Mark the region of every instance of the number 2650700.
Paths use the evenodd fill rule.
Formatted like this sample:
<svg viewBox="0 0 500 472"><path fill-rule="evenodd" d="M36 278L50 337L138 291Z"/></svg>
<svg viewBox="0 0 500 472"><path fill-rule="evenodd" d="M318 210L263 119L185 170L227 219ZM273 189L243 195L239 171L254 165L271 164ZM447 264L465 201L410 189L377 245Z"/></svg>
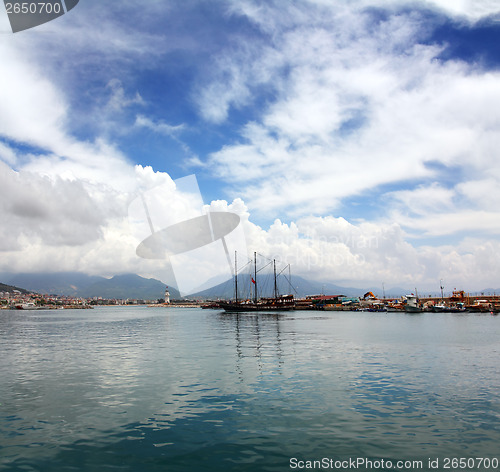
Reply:
<svg viewBox="0 0 500 472"><path fill-rule="evenodd" d="M5 3L6 9L8 14L57 14L61 13L61 4L57 2L58 3L34 2L15 2L11 3Z"/></svg>

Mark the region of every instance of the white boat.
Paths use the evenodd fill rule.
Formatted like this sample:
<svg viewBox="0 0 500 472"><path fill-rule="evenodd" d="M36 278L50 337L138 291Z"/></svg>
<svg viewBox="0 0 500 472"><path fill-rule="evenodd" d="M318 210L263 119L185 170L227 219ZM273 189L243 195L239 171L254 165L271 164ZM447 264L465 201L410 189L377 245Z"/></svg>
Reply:
<svg viewBox="0 0 500 472"><path fill-rule="evenodd" d="M445 312L448 310L448 307L442 303L441 304L437 304L432 306L432 311L436 313Z"/></svg>
<svg viewBox="0 0 500 472"><path fill-rule="evenodd" d="M37 310L39 307L33 302L27 302L17 305L16 304L16 309L29 310Z"/></svg>
<svg viewBox="0 0 500 472"><path fill-rule="evenodd" d="M419 300L417 296L413 294L406 296L407 301L405 305L405 312L410 313L419 313L423 311L423 310L419 305Z"/></svg>

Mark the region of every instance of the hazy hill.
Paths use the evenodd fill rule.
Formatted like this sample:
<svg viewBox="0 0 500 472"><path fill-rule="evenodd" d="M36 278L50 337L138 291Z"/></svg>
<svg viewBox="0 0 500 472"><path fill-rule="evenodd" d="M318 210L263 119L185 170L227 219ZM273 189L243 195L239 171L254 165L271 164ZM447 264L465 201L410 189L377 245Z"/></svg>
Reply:
<svg viewBox="0 0 500 472"><path fill-rule="evenodd" d="M0 284L0 292L14 293L12 292L17 291L18 291L23 294L27 294L30 293L29 291L22 288L16 287L17 286L8 285L1 283Z"/></svg>
<svg viewBox="0 0 500 472"><path fill-rule="evenodd" d="M327 294L331 295L362 296L367 290L348 287L343 287L330 283L324 283L307 280L299 276L292 276L290 285L287 276L282 275L277 278L278 282L278 290L280 294L288 294L292 293L296 298L300 298L310 295ZM230 299L234 297L234 279L232 279L193 294L189 295L190 298L205 299ZM238 276L239 298L253 298L253 286L250 275L244 274ZM258 278L258 289L259 297L272 296L274 288L274 282L272 277Z"/></svg>
<svg viewBox="0 0 500 472"><path fill-rule="evenodd" d="M488 289L484 289L478 292L474 292L474 293L483 294L498 295L500 294L500 290L499 288L495 289L491 288L486 288Z"/></svg>
<svg viewBox="0 0 500 472"><path fill-rule="evenodd" d="M94 283L81 291L81 296L89 298L90 297L116 298L123 299L129 298L134 299L155 300L164 297L166 285L161 281L154 279L147 279L134 274L127 274L123 275L117 275L109 279L104 279ZM169 286L170 298L180 298L178 290Z"/></svg>
<svg viewBox="0 0 500 472"><path fill-rule="evenodd" d="M44 294L52 294L74 296L78 296L79 291L92 284L101 280L107 280L102 277L92 276L76 272L60 272L56 273L22 273L11 275L8 282L12 284L24 287L29 290Z"/></svg>
<svg viewBox="0 0 500 472"><path fill-rule="evenodd" d="M58 272L60 273L16 274L0 273L1 284L0 291L10 292L17 289L23 293L32 292L73 296L79 297L126 298L149 300L155 300L164 297L165 283L155 279L147 279L134 274L117 275L109 279L98 276L91 276L77 272ZM299 276L291 275L291 282L293 289L289 284L287 275L283 274L278 277L279 292L283 294L292 293L298 298L318 294L356 296L361 296L369 290L379 297L383 296L383 287L361 289L346 287L326 282L311 281ZM186 298L205 299L230 299L234 297L234 283L233 279L221 282L219 278L208 281L198 292L186 296ZM239 284L239 298L253 298L253 285L248 274L242 274L238 276ZM272 296L273 290L273 280L271 274L258 276L259 296ZM397 297L415 291L399 287L389 287L384 289L387 297ZM179 292L175 287L169 286L171 299L181 299ZM487 294L500 293L500 289L485 289L473 294L483 293ZM421 296L427 295L432 292L418 291Z"/></svg>
<svg viewBox="0 0 500 472"><path fill-rule="evenodd" d="M30 291L46 294L52 294L82 297L123 298L154 300L164 297L166 284L156 279L147 279L134 274L117 275L110 279L98 276L91 276L76 272L58 272L60 273L14 274L3 274L4 280L9 284L23 287ZM181 298L177 288L169 287L171 298Z"/></svg>

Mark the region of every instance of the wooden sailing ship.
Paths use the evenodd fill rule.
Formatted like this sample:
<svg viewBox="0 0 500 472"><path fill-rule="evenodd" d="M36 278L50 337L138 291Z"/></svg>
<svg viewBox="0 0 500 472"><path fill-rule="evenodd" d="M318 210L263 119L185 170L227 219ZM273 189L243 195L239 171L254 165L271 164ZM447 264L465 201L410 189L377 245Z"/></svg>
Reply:
<svg viewBox="0 0 500 472"><path fill-rule="evenodd" d="M238 279L237 256L235 252L234 294L235 294L233 301L219 302L219 307L223 309L227 312L255 312L286 311L295 309L295 302L293 294L281 295L278 293L278 289L276 267L276 260L273 260L273 271L274 279L273 296L258 298L257 260L256 254L254 251L254 272L251 281L253 285L253 299L249 299L243 300L238 298Z"/></svg>

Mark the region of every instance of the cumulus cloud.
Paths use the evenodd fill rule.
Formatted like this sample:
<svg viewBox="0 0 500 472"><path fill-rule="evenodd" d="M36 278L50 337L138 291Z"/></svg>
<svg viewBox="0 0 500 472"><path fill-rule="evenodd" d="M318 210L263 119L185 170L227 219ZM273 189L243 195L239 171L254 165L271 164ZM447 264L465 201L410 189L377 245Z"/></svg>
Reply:
<svg viewBox="0 0 500 472"><path fill-rule="evenodd" d="M341 217L315 217L309 216L289 224L277 220L267 229L259 227L247 219L244 223L250 253L254 251L276 258L292 267L292 273L314 280L332 280L348 286L365 287L396 287L436 291L440 279L444 280L448 287L465 287L469 290L479 290L488 287L497 279L498 249L500 245L499 241L483 238L467 238L457 245L416 246L408 242L408 235L398 223L377 224L368 222L353 224Z"/></svg>
<svg viewBox="0 0 500 472"><path fill-rule="evenodd" d="M97 136L94 142L78 140L68 130L70 109L63 91L44 75L36 62L31 61L18 46L5 41L0 48L1 62L9 64L0 78L0 168L1 254L0 263L2 271L73 270L111 274L122 271L147 270L152 265L137 260L133 238L126 223L128 204L136 193L171 179L168 175L155 173L151 168L135 166L110 142ZM141 101L139 97L127 99L120 82L110 84L111 98L107 105L116 110Z"/></svg>
<svg viewBox="0 0 500 472"><path fill-rule="evenodd" d="M1 212L4 218L2 228L5 233L2 238L2 243L12 244L11 238L21 235L39 238L43 242L49 245L76 245L99 238L98 228L104 223L104 208L91 198L80 182L71 182L59 179L52 181L48 178L23 172L17 173L3 166L0 172L1 190Z"/></svg>
<svg viewBox="0 0 500 472"><path fill-rule="evenodd" d="M89 246L100 243L110 222L125 215L123 193L134 181L134 168L114 146L98 139L94 143L75 139L67 130L69 107L61 90L43 74L40 67L23 52L22 44L7 40L0 47L0 61L10 65L5 68L0 79L0 154L3 160L0 164L1 222L1 266L4 271L18 270L31 264L32 268L59 269L73 263L73 268L80 266L79 261Z"/></svg>
<svg viewBox="0 0 500 472"><path fill-rule="evenodd" d="M0 270L5 272L20 271L48 271L77 270L93 274L112 275L119 272L134 272L148 274L155 271L165 277L165 270L160 262L142 260L134 253L137 243L128 224L128 205L139 194L158 185L174 185L168 174L154 171L151 167L135 165L123 154L113 142L98 134L91 140L79 140L71 131L72 107L65 89L59 87L43 67L32 56L22 37L18 42L7 40L0 47L0 61L8 65L0 79L0 209L2 220L0 226ZM144 105L139 94L131 95L126 92L121 81L113 80L107 86L108 99L103 105L103 111L93 115L105 125L99 127L103 134L113 119L125 109L135 105Z"/></svg>
<svg viewBox="0 0 500 472"><path fill-rule="evenodd" d="M172 277L171 270L165 267L165 261L145 260L136 256L136 247L140 241L129 224L129 205L139 196L159 186L175 190L176 186L168 174L154 171L149 167L136 166L133 170L135 178L129 181L134 184L126 190L83 179L74 180L61 177L43 175L25 170L15 171L0 161L0 211L2 218L0 229L0 271L71 271L76 270L92 274L111 275L122 272L134 272L150 275L154 273L157 277ZM178 201L169 200L161 210L170 214L184 212ZM202 201L199 205L201 211Z"/></svg>

